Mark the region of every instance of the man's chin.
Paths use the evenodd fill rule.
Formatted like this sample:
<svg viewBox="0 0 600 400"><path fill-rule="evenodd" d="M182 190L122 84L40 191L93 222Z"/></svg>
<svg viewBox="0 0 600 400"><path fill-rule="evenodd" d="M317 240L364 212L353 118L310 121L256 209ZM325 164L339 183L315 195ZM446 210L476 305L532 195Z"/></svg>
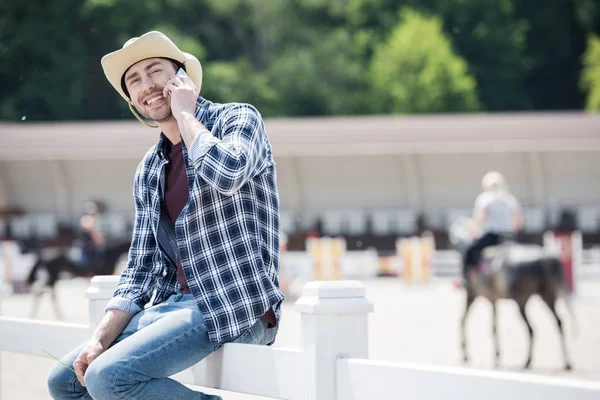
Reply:
<svg viewBox="0 0 600 400"><path fill-rule="evenodd" d="M172 118L172 113L170 109L168 110L162 111L146 112L144 116L148 119L158 123L164 122Z"/></svg>
<svg viewBox="0 0 600 400"><path fill-rule="evenodd" d="M169 114L163 117L161 116L156 118L152 118L153 121L159 123L165 122L173 119L173 117L172 113L169 113Z"/></svg>

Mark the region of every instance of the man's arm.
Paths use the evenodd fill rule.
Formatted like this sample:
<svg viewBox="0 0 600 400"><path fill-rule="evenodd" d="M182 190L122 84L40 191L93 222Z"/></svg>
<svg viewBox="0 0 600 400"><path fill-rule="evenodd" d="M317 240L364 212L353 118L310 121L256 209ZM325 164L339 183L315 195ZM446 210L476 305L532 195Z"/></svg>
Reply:
<svg viewBox="0 0 600 400"><path fill-rule="evenodd" d="M106 308L106 312L94 332L91 339L76 359L73 365L79 382L85 386L84 375L91 362L108 349L137 312L141 311L150 298L157 278L161 271L161 266L157 247L151 227L151 218L142 201L139 192L139 188L142 180L140 171L143 167L143 161L138 167L134 184L134 194L136 214L132 243L129 253L128 265L121 276L120 281L112 298Z"/></svg>
<svg viewBox="0 0 600 400"><path fill-rule="evenodd" d="M134 185L134 196L136 213L131 246L129 251L127 268L123 271L118 285L105 310L118 309L134 315L143 309L150 299L157 280L162 273L162 259L152 229L152 222L150 212L141 199L140 187L144 184L138 169Z"/></svg>
<svg viewBox="0 0 600 400"><path fill-rule="evenodd" d="M218 191L230 196L263 169L268 153L268 143L262 118L259 113L253 106L246 104L237 104L225 113L213 128L221 130L221 140L214 136L191 114L185 113L180 120L180 127L184 141L189 150L189 157L196 170L201 177Z"/></svg>
<svg viewBox="0 0 600 400"><path fill-rule="evenodd" d="M517 199L512 195L511 196L511 203L510 201L511 208L513 212L513 227L515 232L520 232L524 225L524 220L521 206Z"/></svg>
<svg viewBox="0 0 600 400"><path fill-rule="evenodd" d="M476 199L473 212L472 223L470 228L470 232L471 238L475 238L478 234L483 226L487 218L487 213L486 209L488 205L487 197L486 193L481 193Z"/></svg>
<svg viewBox="0 0 600 400"><path fill-rule="evenodd" d="M471 238L475 238L481 230L487 218L487 212L482 209L478 209L480 210L475 210L473 217L473 223L471 226Z"/></svg>
<svg viewBox="0 0 600 400"><path fill-rule="evenodd" d="M134 315L117 309L112 309L107 311L98 325L91 339L75 360L73 365L77 378L82 385L85 386L85 372L93 361L100 355L107 350L112 343L119 335Z"/></svg>
<svg viewBox="0 0 600 400"><path fill-rule="evenodd" d="M98 341L104 349L107 349L121 333L126 326L133 317L135 315L116 309L108 309L93 333L92 340Z"/></svg>
<svg viewBox="0 0 600 400"><path fill-rule="evenodd" d="M181 135L189 152L189 157L197 172L202 178L222 194L231 195L262 170L269 154L268 143L262 118L257 110L249 104L238 104L232 107L223 114L212 129L219 130L221 139L213 136L202 123L196 120L195 113L197 97L190 78L186 76L178 76L174 75L164 87L163 96L171 95L171 110L178 123Z"/></svg>

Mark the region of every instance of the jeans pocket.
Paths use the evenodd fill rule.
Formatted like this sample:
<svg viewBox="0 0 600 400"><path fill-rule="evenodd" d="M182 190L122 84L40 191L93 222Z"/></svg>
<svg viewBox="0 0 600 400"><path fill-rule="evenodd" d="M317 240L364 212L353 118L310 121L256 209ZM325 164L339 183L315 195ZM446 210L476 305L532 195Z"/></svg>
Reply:
<svg viewBox="0 0 600 400"><path fill-rule="evenodd" d="M267 322L260 318L251 328L250 328L245 331L232 341L233 343L254 344L264 344L266 336Z"/></svg>
<svg viewBox="0 0 600 400"><path fill-rule="evenodd" d="M253 344L261 345L266 343L266 333L268 326L268 322L261 318L254 324L250 330L253 338Z"/></svg>
<svg viewBox="0 0 600 400"><path fill-rule="evenodd" d="M231 341L233 343L253 344L254 342L254 337L252 333L252 328L250 328L243 332L236 338Z"/></svg>

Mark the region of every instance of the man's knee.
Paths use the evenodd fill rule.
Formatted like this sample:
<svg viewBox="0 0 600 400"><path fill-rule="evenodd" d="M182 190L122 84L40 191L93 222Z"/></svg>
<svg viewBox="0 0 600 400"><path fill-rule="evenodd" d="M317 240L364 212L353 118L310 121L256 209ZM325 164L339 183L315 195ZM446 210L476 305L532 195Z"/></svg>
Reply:
<svg viewBox="0 0 600 400"><path fill-rule="evenodd" d="M50 394L53 399L64 399L72 397L75 393L76 375L71 371L62 365L57 363L52 368L47 379L47 386Z"/></svg>
<svg viewBox="0 0 600 400"><path fill-rule="evenodd" d="M99 399L112 398L115 388L113 380L115 375L114 369L107 365L104 365L96 360L90 364L85 373L84 377L87 390L94 399Z"/></svg>
<svg viewBox="0 0 600 400"><path fill-rule="evenodd" d="M107 399L135 397L139 382L135 382L131 372L126 371L116 363L109 362L105 359L100 358L92 362L85 373L85 381L88 392L93 398L98 400Z"/></svg>

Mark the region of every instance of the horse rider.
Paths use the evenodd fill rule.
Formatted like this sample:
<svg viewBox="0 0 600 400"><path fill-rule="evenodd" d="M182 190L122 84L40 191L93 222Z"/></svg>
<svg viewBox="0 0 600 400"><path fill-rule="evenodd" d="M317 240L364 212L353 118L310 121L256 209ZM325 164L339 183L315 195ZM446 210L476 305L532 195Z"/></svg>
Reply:
<svg viewBox="0 0 600 400"><path fill-rule="evenodd" d="M522 228L523 222L520 203L509 191L505 179L502 174L496 171L490 171L483 176L482 183L483 192L476 198L473 215L473 223L471 227L470 235L473 241L466 250L463 257L463 287L467 283L469 271L479 265L482 252L486 247L500 244L503 237L516 233Z"/></svg>
<svg viewBox="0 0 600 400"><path fill-rule="evenodd" d="M99 207L93 202L86 203L86 212L80 219L80 226L81 230L77 240L77 246L81 250L81 255L77 263L83 266L89 265L98 260L102 252L101 250L105 243L104 235L100 231L97 226L97 220L99 213Z"/></svg>

